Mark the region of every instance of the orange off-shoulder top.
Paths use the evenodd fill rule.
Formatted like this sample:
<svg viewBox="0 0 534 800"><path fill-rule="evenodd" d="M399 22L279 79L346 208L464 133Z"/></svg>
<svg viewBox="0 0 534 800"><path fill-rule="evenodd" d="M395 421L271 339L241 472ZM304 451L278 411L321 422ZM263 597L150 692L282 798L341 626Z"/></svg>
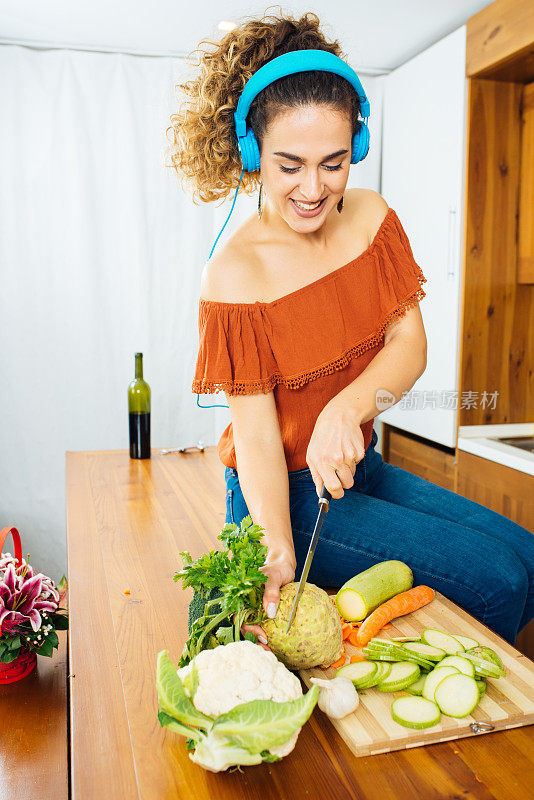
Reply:
<svg viewBox="0 0 534 800"><path fill-rule="evenodd" d="M295 471L307 467L306 452L318 415L333 397L360 375L384 345L384 333L388 325L425 296L422 286L426 279L414 259L408 238L395 211L390 207L370 246L353 260L319 279L271 302L231 303L199 299L199 348L192 389L195 394L226 391L230 395L264 393L273 390L288 471ZM223 465L238 469L231 422L223 432L216 447ZM373 419L361 424L365 449L371 444Z"/></svg>

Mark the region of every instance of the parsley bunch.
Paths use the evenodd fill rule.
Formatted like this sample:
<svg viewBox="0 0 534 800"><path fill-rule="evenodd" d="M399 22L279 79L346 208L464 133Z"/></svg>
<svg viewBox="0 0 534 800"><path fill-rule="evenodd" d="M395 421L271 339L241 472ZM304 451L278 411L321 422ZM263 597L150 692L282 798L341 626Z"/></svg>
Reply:
<svg viewBox="0 0 534 800"><path fill-rule="evenodd" d="M227 546L222 550L213 550L202 555L194 562L187 551L180 553L183 563L183 569L175 574L173 580L181 580L183 589L190 587L195 591L194 602L201 603L200 615L193 623L178 666L185 666L202 650L241 639L240 628L245 623L259 624L262 616L261 607L266 576L260 569L265 563L268 548L261 543L264 531L262 527L253 523L248 515L241 520L240 526L226 522L218 538ZM247 634L246 638L255 638Z"/></svg>

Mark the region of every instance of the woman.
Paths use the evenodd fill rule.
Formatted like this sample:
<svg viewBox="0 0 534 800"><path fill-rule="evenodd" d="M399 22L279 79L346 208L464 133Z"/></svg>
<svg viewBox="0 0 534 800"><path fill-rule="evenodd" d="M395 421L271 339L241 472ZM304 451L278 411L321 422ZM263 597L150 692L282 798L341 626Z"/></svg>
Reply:
<svg viewBox="0 0 534 800"><path fill-rule="evenodd" d="M225 391L232 419L217 445L227 484L227 522L239 522L248 514L264 528L268 549L264 606L268 617L275 616L281 587L300 575L318 511L317 498L324 483L332 497L308 580L322 586L336 586L381 560L398 559L412 567L415 585L425 583L437 589L513 644L517 634L534 616L534 537L525 529L485 507L382 461L375 449L374 417L383 409L379 398L388 392L396 403L423 373L426 365L426 339L419 307L425 281L397 215L377 192L347 188L353 137L361 125L359 98L351 83L336 74L314 71L285 76L264 88L251 104L247 119L260 148L260 172L245 174L244 190L260 189L258 209L207 264L202 275L199 315L200 343L193 392ZM326 50L340 57L342 49L319 32L319 19L310 12L297 19L272 17L249 21L232 30L202 59L199 78L181 86L190 96L190 109L172 118L178 133L172 159L180 175L189 177L203 202L227 196L242 168L232 116L245 83L262 65L282 54L303 49ZM260 626L249 627L265 645L266 638Z"/></svg>

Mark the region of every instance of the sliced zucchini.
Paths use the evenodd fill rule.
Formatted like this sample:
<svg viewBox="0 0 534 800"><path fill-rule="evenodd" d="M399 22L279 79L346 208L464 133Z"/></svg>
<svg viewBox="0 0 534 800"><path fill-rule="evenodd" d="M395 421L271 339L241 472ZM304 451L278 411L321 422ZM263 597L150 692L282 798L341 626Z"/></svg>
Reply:
<svg viewBox="0 0 534 800"><path fill-rule="evenodd" d="M421 642L420 637L393 637L392 636L391 641L400 643L407 642Z"/></svg>
<svg viewBox="0 0 534 800"><path fill-rule="evenodd" d="M447 656L439 662L439 667L450 666L454 666L458 671L471 677L475 677L475 670L473 662L462 656Z"/></svg>
<svg viewBox="0 0 534 800"><path fill-rule="evenodd" d="M478 687L480 696L482 696L486 691L486 681L482 679L475 679L475 681Z"/></svg>
<svg viewBox="0 0 534 800"><path fill-rule="evenodd" d="M466 652L476 655L486 661L494 663L500 671L502 677L506 676L506 669L500 657L496 651L486 646L479 646L481 645L468 649Z"/></svg>
<svg viewBox="0 0 534 800"><path fill-rule="evenodd" d="M391 709L392 717L397 723L406 727L418 729L427 728L439 723L441 717L441 713L437 704L422 697L415 696L411 697L401 697L392 702Z"/></svg>
<svg viewBox="0 0 534 800"><path fill-rule="evenodd" d="M474 678L459 673L449 675L439 683L435 691L435 701L442 712L450 716L457 718L462 718L472 713L479 701L480 697L478 687Z"/></svg>
<svg viewBox="0 0 534 800"><path fill-rule="evenodd" d="M406 651L419 655L428 660L439 661L446 656L446 652L441 648L436 647L420 642L413 643L408 643L403 646Z"/></svg>
<svg viewBox="0 0 534 800"><path fill-rule="evenodd" d="M424 630L421 637L421 641L424 643L444 650L446 654L454 655L456 654L463 653L465 649L459 640L440 630L430 628Z"/></svg>
<svg viewBox="0 0 534 800"><path fill-rule="evenodd" d="M406 661L410 661L417 664L422 668L430 670L434 668L435 662L430 661L414 653L410 652L401 645L396 646L395 648L387 648L379 646L372 646L370 643L362 649L362 654L371 660L397 662Z"/></svg>
<svg viewBox="0 0 534 800"><path fill-rule="evenodd" d="M378 637L372 637L368 643L368 645L373 644L375 644L379 646L385 646L390 647L394 646L394 643L389 639L385 639Z"/></svg>
<svg viewBox="0 0 534 800"><path fill-rule="evenodd" d="M463 635L455 634L450 634L461 643L466 650L472 647L478 646L479 643L474 639Z"/></svg>
<svg viewBox="0 0 534 800"><path fill-rule="evenodd" d="M374 685L373 680L377 672L377 665L368 661L366 662L357 662L340 667L334 675L337 677L341 676L350 679L356 688L366 688L369 686Z"/></svg>
<svg viewBox="0 0 534 800"><path fill-rule="evenodd" d="M387 692L398 691L405 688L415 682L420 676L420 671L417 664L402 662L398 662L392 665L390 673L386 678L379 682L377 686L378 690Z"/></svg>
<svg viewBox="0 0 534 800"><path fill-rule="evenodd" d="M362 654L367 658L371 660L378 661L384 661L397 662L401 660L402 656L399 654L394 654L390 652L385 652L381 650L366 647L362 647Z"/></svg>
<svg viewBox="0 0 534 800"><path fill-rule="evenodd" d="M430 661L420 656L405 650L401 660L413 662L417 664L423 669L428 670L432 670L435 666L435 662Z"/></svg>
<svg viewBox="0 0 534 800"><path fill-rule="evenodd" d="M434 702L435 698L435 691L440 682L446 677L452 674L460 674L458 669L453 666L440 666L436 668L426 676L425 683L422 693L423 697Z"/></svg>
<svg viewBox="0 0 534 800"><path fill-rule="evenodd" d="M391 670L391 663L387 662L376 662L377 670L376 675L377 683L386 678L390 674Z"/></svg>
<svg viewBox="0 0 534 800"><path fill-rule="evenodd" d="M493 662L484 659L472 653L466 651L462 655L463 658L467 659L473 663L475 670L475 674L480 677L489 677L496 678L503 677L503 673L499 666Z"/></svg>
<svg viewBox="0 0 534 800"><path fill-rule="evenodd" d="M367 648L375 650L379 652L388 653L392 653L403 652L403 646L401 645L390 642L386 643L370 640L366 646Z"/></svg>
<svg viewBox="0 0 534 800"><path fill-rule="evenodd" d="M423 673L414 683L405 688L408 693L421 696L422 692L427 676Z"/></svg>
<svg viewBox="0 0 534 800"><path fill-rule="evenodd" d="M375 687L380 680L388 674L391 668L391 664L384 662L374 662L376 668L375 672L370 674L357 683L353 679L353 683L357 689L362 690ZM346 665L349 666L357 666L355 665Z"/></svg>

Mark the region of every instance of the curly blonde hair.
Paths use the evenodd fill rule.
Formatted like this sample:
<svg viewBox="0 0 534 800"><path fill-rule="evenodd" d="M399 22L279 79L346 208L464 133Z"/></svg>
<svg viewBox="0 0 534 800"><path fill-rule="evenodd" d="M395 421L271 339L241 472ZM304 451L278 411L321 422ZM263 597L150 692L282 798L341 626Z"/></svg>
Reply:
<svg viewBox="0 0 534 800"><path fill-rule="evenodd" d="M196 78L174 86L186 96L178 111L170 116L172 125L166 131L167 139L172 131L172 142L165 152L165 165L175 169L183 187L185 179L188 190L193 189L193 203L198 197L203 203L226 198L238 183L242 168L235 130L234 115L239 98L248 79L264 64L287 52L304 49L326 50L341 58L344 54L337 40L329 42L319 30L319 18L312 12L306 12L298 19L285 15L249 19L231 30L218 43L204 38L195 52L203 53L195 67L200 67ZM353 136L359 129L360 104L357 93L350 83L338 75L321 71L307 71L283 77L265 87L253 101L247 116L247 122L254 132L261 154L263 136L276 115L288 108L300 107L314 103L339 110L350 116ZM259 186L259 170L244 173L241 184L246 194L252 194ZM215 48L213 52L199 48L203 43Z"/></svg>

